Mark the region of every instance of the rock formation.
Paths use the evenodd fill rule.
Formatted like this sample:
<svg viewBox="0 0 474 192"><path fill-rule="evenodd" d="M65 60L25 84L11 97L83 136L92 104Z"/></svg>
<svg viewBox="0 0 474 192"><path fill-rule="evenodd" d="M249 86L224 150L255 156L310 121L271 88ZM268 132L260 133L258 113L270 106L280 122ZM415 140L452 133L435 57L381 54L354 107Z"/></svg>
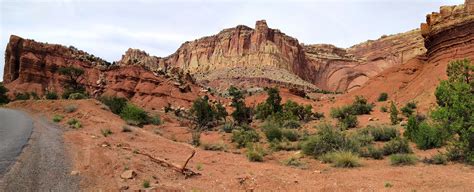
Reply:
<svg viewBox="0 0 474 192"><path fill-rule="evenodd" d="M276 29L269 28L264 20L256 22L255 28L240 25L236 27L222 30L218 34L183 43L176 52L167 57L159 58L137 49L128 49L121 60L112 64L75 48L41 43L12 36L6 50L4 76L4 83L19 89L11 89L18 91L29 90L41 93L47 90L61 90L62 77L55 73L59 66L75 66L87 69L83 83L91 94L108 93L143 99L147 96L160 95L170 96L174 94L160 92L155 88L169 84L175 91L196 93L196 78L198 84L209 86L222 90L231 85L240 85L244 87L254 87L276 85L307 90L322 89L333 91L351 91L360 87L370 79L385 70L402 64L414 58L426 60L430 63L442 62L456 58L472 57L474 51L472 47L474 39L474 5L473 0L466 0L465 5L441 7L440 12L427 15L427 23L421 25L421 29L414 30L369 41L345 49L326 44L312 45L300 44L297 39L289 36ZM186 100L187 97L178 99Z"/></svg>
<svg viewBox="0 0 474 192"><path fill-rule="evenodd" d="M21 92L35 92L41 96L48 91L52 91L60 93L63 91L64 77L57 73L58 68L67 66L71 66L84 69L85 73L79 82L86 87L86 91L93 96L99 96L103 94L120 96L128 98L137 103L143 105L147 104L147 107L159 108L165 106L170 102L174 106L188 106L200 93L201 87L194 84L193 79L177 68L170 68L166 71L161 71L161 73L154 72L141 66L142 65L154 67L153 62L158 61L152 59L144 52L133 50L129 50L124 58L120 61L118 65L113 65L99 58L77 49L73 47L67 47L60 45L41 43L19 37L12 35L7 46L5 57L4 80L7 87L12 91L8 93L13 94Z"/></svg>
<svg viewBox="0 0 474 192"><path fill-rule="evenodd" d="M439 14L438 12L434 12L426 16L426 23L421 23L421 31L424 38L424 43L427 50L427 57L429 62L433 63L437 63L459 58L471 57L472 58L474 54L474 0L466 0L465 4L456 6L441 6Z"/></svg>

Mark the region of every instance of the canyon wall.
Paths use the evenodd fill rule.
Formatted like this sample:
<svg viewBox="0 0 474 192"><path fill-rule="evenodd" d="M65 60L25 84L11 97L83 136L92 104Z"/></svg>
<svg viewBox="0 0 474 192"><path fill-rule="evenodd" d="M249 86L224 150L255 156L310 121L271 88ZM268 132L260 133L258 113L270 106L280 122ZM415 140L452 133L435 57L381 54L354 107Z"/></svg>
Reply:
<svg viewBox="0 0 474 192"><path fill-rule="evenodd" d="M41 43L19 37L12 35L6 49L4 75L4 82L6 86L10 91L9 94L13 97L15 93L34 92L40 96L49 91L62 93L66 78L58 73L58 69L62 67L71 66L83 69L84 73L79 80L79 83L83 85L91 96L97 97L103 95L114 95L128 98L138 104L149 107L158 108L165 106L170 103L174 106L189 106L194 99L201 95L201 87L196 85L191 77L178 68L170 68L166 71L154 72L135 63L138 59L133 58L145 54L144 58L149 59L146 53L130 50L128 56L121 61L119 65L113 65L99 58L77 49L73 47L67 47L60 45Z"/></svg>

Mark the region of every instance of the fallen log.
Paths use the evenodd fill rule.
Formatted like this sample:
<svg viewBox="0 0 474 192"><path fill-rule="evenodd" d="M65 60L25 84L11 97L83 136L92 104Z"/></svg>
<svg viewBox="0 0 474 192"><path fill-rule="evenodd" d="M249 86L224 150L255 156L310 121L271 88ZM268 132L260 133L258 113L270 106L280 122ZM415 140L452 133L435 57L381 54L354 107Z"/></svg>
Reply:
<svg viewBox="0 0 474 192"><path fill-rule="evenodd" d="M168 167L186 176L185 177L185 178L192 177L190 176L200 175L200 173L195 172L190 169L186 168L186 166L192 157L195 155L196 151L194 149L192 153L188 158L183 166L177 165L173 163L157 157L153 157L153 156L147 153L136 150L134 150L128 147L120 147L125 150L132 151L133 153L143 155L148 157L151 161L156 163L164 167Z"/></svg>

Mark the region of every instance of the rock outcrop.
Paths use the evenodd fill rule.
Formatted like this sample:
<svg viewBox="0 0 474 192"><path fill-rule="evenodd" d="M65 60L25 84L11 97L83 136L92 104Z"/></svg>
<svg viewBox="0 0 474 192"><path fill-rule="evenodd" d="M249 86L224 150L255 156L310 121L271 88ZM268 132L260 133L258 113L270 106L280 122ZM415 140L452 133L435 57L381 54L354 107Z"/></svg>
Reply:
<svg viewBox="0 0 474 192"><path fill-rule="evenodd" d="M272 81L279 81L285 84L292 84L305 87L318 87L322 89L337 91L346 91L360 86L370 77L389 67L400 63L424 52L423 45L423 40L418 31L413 31L383 38L358 45L346 50L330 45L307 45L299 44L298 40L283 33L276 29L268 28L266 21L262 20L256 23L255 29L241 25L234 28L226 29L215 35L184 43L174 54L162 59L165 66L177 66L195 75L198 80L223 82L225 78L235 83L235 79L268 79Z"/></svg>
<svg viewBox="0 0 474 192"><path fill-rule="evenodd" d="M424 43L428 53L426 55L430 63L437 63L460 58L473 58L474 54L474 0L466 0L464 5L450 6L442 6L439 12L434 12L426 16L426 23L421 23L421 31L424 38Z"/></svg>
<svg viewBox="0 0 474 192"><path fill-rule="evenodd" d="M200 95L201 87L195 84L192 78L177 68L170 68L157 73L141 65L148 66L154 69L157 59L153 60L144 52L133 50L129 50L122 60L117 64L111 64L99 58L77 49L73 47L67 47L60 45L41 43L19 37L12 35L7 46L5 57L4 80L12 95L16 93L25 92L34 92L41 96L48 91L63 92L65 78L56 72L60 67L71 66L83 69L85 73L80 80L80 84L84 85L88 93L93 96L110 95L114 95L128 98L136 103L152 108L159 108L168 105L169 102L174 106L188 106L194 99Z"/></svg>

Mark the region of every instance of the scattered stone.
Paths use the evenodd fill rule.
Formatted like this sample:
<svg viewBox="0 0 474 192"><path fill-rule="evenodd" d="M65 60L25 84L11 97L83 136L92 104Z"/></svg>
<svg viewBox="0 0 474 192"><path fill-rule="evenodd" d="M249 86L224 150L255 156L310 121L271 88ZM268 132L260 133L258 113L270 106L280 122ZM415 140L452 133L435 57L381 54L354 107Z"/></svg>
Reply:
<svg viewBox="0 0 474 192"><path fill-rule="evenodd" d="M127 190L129 189L129 186L127 185L123 185L120 187L120 191Z"/></svg>
<svg viewBox="0 0 474 192"><path fill-rule="evenodd" d="M81 172L77 171L71 171L71 173L69 174L74 176L79 174Z"/></svg>
<svg viewBox="0 0 474 192"><path fill-rule="evenodd" d="M132 170L127 170L123 172L120 176L122 179L132 179L136 176L136 172Z"/></svg>

